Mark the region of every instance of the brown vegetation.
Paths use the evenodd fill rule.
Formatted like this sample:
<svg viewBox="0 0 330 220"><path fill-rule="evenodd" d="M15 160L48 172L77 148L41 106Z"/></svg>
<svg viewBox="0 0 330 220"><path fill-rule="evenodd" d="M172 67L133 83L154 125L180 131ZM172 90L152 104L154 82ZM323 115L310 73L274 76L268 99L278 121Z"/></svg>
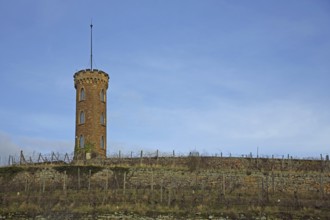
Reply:
<svg viewBox="0 0 330 220"><path fill-rule="evenodd" d="M186 218L195 216L206 217L212 216L225 217L232 219L247 218L253 218L265 216L282 219L296 219L316 217L326 219L330 213L330 182L329 161L243 158L222 158L191 156L183 158L136 158L114 159L103 161L101 166L100 162L92 161L84 165L37 165L4 167L0 168L0 204L2 215L15 212L33 216L37 214L49 215L71 214L133 213L155 217L163 214Z"/></svg>

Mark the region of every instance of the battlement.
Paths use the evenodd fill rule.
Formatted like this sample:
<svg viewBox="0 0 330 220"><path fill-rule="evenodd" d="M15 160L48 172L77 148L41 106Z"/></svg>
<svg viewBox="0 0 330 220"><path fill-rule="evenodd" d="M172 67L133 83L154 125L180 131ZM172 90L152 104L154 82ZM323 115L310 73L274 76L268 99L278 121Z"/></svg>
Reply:
<svg viewBox="0 0 330 220"><path fill-rule="evenodd" d="M90 70L92 69L85 69L77 71L74 75L74 78L77 78L75 77L81 74L88 73L96 73L106 76L108 79L109 77L109 75L105 72L101 70L96 69Z"/></svg>
<svg viewBox="0 0 330 220"><path fill-rule="evenodd" d="M92 71L89 69L84 69L86 70L81 70L75 73L74 76L74 84L76 89L77 87L77 85L80 84L100 84L105 84L106 88L108 88L109 75L105 72L101 70L93 69Z"/></svg>

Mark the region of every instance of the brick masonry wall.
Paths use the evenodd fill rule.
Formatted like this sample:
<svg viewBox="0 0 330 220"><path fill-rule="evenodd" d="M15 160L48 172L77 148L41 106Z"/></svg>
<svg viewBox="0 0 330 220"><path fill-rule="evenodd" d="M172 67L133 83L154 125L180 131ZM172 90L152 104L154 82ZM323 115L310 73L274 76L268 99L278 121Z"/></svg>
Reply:
<svg viewBox="0 0 330 220"><path fill-rule="evenodd" d="M100 156L104 158L106 157L107 142L106 127L107 122L106 107L106 94L108 86L108 82L109 78L108 74L102 71L96 70L91 71L89 70L83 70L78 72L74 76L74 82L76 90L76 124L75 155L76 157L78 152L77 146L79 146L79 139L80 135L83 135L85 144L89 144L93 145L93 150L96 154L95 156ZM85 122L80 124L80 113L83 111L85 115ZM85 99L80 101L80 94L83 87L85 94ZM101 93L102 89L104 91L105 99L103 102L101 99ZM104 148L101 148L101 139L102 135L104 138ZM102 112L104 115L104 124L101 124L101 116Z"/></svg>

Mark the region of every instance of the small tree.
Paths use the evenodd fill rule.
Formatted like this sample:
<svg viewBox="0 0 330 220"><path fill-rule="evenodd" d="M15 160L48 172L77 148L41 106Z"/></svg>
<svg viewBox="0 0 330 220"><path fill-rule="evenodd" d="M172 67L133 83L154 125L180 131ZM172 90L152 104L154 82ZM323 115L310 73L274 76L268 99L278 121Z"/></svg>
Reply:
<svg viewBox="0 0 330 220"><path fill-rule="evenodd" d="M95 157L94 148L94 144L88 141L87 141L85 145L84 143L84 147L75 146L75 159L79 160L92 159L90 158ZM89 155L91 156L86 156Z"/></svg>

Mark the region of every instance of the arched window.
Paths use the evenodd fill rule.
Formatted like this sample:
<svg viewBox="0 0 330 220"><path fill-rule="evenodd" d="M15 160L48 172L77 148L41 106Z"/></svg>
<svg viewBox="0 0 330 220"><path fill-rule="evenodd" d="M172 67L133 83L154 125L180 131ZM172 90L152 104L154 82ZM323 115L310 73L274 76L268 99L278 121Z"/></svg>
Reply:
<svg viewBox="0 0 330 220"><path fill-rule="evenodd" d="M80 121L79 119L80 124L84 124L85 122L85 116L84 111L81 111L80 114L80 119L79 117Z"/></svg>
<svg viewBox="0 0 330 220"><path fill-rule="evenodd" d="M81 88L80 93L79 101L80 99L80 101L85 100L85 92L84 88Z"/></svg>
<svg viewBox="0 0 330 220"><path fill-rule="evenodd" d="M100 100L103 102L105 102L105 93L103 88L100 93Z"/></svg>
<svg viewBox="0 0 330 220"><path fill-rule="evenodd" d="M84 148L84 137L82 134L79 139L79 146L82 148Z"/></svg>
<svg viewBox="0 0 330 220"><path fill-rule="evenodd" d="M104 140L104 136L101 136L100 143L101 148L103 149L104 147L104 142L105 144Z"/></svg>
<svg viewBox="0 0 330 220"><path fill-rule="evenodd" d="M105 123L105 119L104 114L102 111L100 118L100 122L103 126Z"/></svg>

